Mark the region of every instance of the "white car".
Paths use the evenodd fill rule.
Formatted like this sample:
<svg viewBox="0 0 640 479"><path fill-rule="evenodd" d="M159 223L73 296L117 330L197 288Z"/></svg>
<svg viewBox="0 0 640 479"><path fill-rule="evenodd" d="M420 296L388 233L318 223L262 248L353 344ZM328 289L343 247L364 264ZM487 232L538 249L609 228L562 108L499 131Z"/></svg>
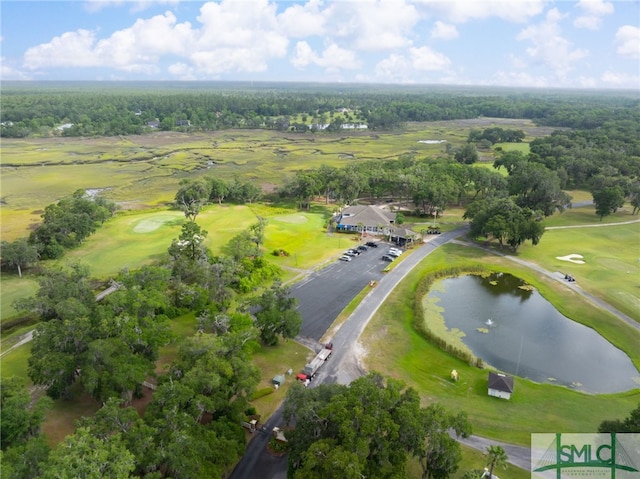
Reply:
<svg viewBox="0 0 640 479"><path fill-rule="evenodd" d="M387 255L392 256L397 258L398 257L403 253L395 250L389 250L387 253Z"/></svg>
<svg viewBox="0 0 640 479"><path fill-rule="evenodd" d="M392 247L388 250L391 252L395 252L402 255L403 251L397 248Z"/></svg>
<svg viewBox="0 0 640 479"><path fill-rule="evenodd" d="M350 256L344 255L339 258L340 261L344 261L348 262L352 260L352 258Z"/></svg>

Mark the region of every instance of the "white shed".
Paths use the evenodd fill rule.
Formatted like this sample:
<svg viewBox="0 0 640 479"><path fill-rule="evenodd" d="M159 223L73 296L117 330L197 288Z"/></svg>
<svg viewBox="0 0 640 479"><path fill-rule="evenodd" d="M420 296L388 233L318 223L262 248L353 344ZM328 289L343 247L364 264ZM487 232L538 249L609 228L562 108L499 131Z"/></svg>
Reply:
<svg viewBox="0 0 640 479"><path fill-rule="evenodd" d="M505 399L510 399L514 389L514 382L513 377L500 373L489 372L488 383L488 394L491 396L497 397Z"/></svg>

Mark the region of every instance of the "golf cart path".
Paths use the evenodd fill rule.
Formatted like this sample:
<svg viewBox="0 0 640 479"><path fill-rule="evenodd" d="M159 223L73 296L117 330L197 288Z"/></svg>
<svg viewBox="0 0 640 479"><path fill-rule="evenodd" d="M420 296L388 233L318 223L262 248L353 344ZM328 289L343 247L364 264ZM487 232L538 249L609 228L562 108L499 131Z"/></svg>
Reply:
<svg viewBox="0 0 640 479"><path fill-rule="evenodd" d="M545 227L545 230L568 229L579 228L583 228L602 227L624 225L631 224L640 222L640 218L635 220L631 220L623 222L609 223L584 224L580 225L556 226L549 227Z"/></svg>

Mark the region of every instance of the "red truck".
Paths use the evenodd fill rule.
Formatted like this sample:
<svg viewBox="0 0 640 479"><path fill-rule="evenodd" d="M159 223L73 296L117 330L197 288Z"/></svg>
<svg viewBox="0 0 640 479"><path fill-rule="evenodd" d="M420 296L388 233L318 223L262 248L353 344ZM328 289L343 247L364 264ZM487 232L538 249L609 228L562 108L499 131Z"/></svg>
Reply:
<svg viewBox="0 0 640 479"><path fill-rule="evenodd" d="M322 365L328 360L331 355L333 351L333 343L329 343L324 345L323 349L315 356L313 360L304 367L301 373L296 376L297 379L303 381L311 380L315 375Z"/></svg>

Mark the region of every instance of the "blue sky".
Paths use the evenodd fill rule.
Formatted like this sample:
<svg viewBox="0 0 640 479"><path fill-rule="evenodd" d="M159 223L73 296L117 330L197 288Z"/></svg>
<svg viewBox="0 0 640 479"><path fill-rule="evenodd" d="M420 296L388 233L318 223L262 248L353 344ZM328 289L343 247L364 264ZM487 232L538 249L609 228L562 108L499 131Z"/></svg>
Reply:
<svg viewBox="0 0 640 479"><path fill-rule="evenodd" d="M591 0L567 1L535 0L310 0L306 1L228 0L206 2L171 0L18 1L1 1L1 80L221 80L347 82L587 88L640 89L640 1Z"/></svg>

